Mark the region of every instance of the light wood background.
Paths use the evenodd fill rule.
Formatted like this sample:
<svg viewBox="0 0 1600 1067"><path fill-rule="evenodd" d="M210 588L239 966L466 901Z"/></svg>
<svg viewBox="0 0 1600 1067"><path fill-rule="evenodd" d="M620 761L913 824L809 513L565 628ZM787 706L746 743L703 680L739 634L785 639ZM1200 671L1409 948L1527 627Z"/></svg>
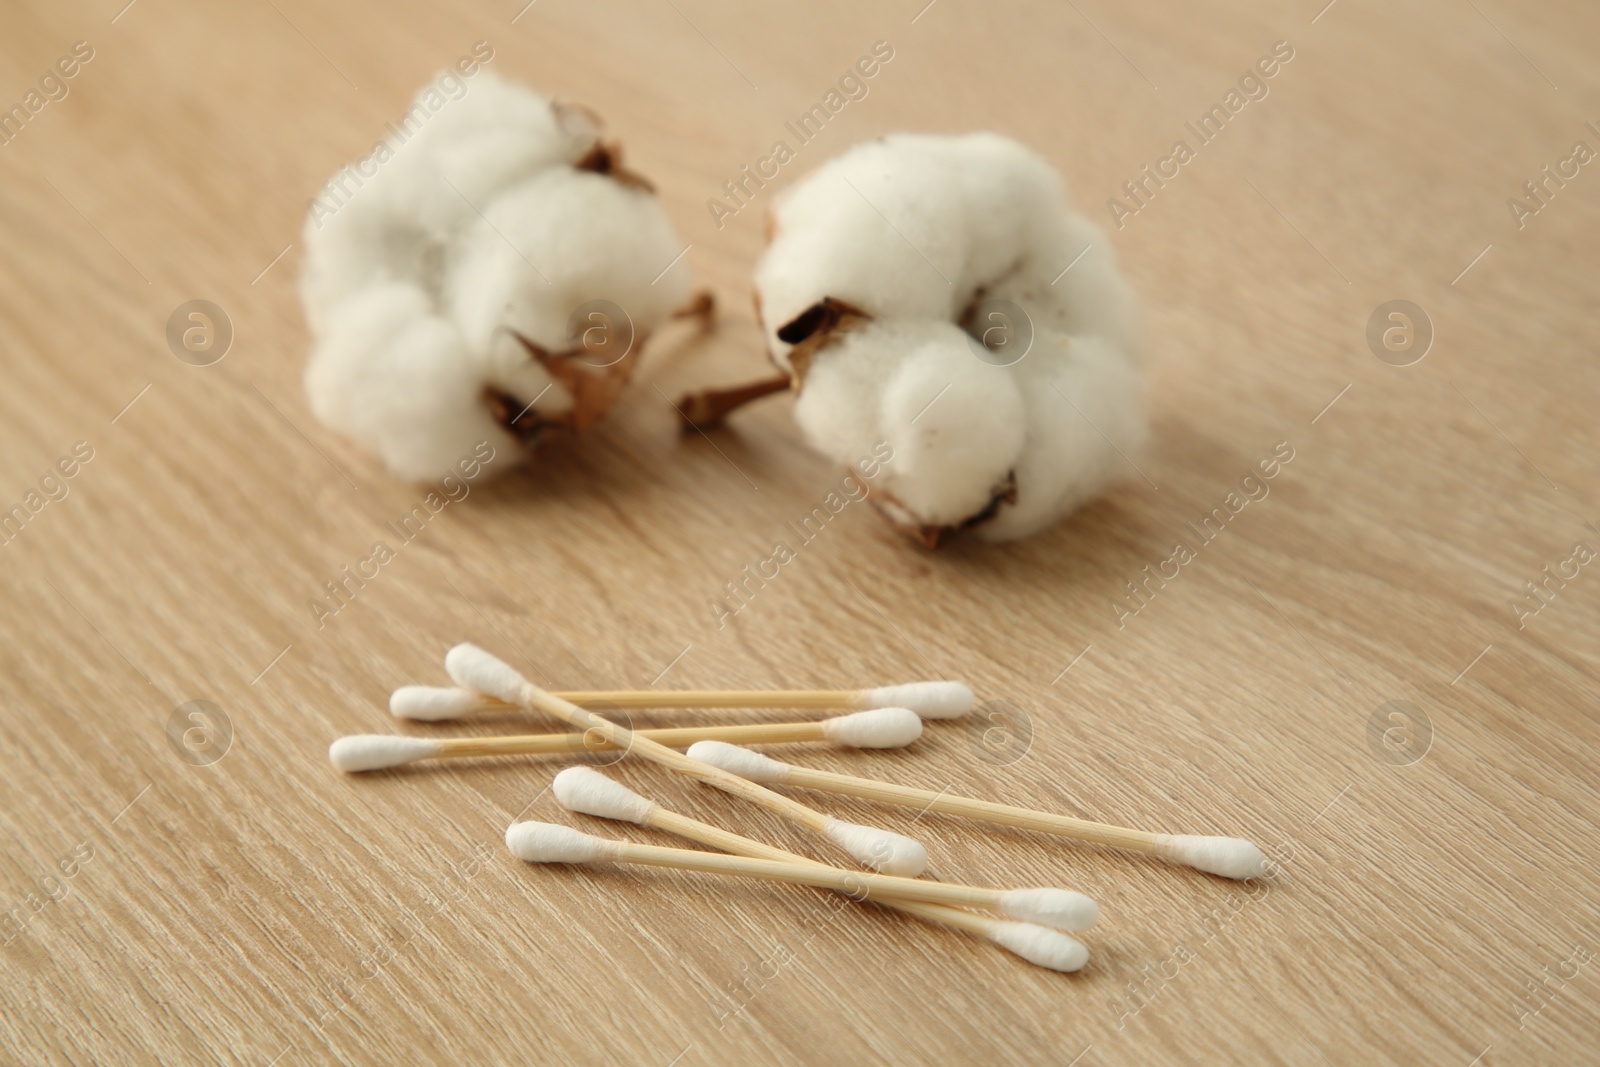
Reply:
<svg viewBox="0 0 1600 1067"><path fill-rule="evenodd" d="M0 503L9 508L81 439L95 456L0 552L0 905L15 917L0 955L6 1063L198 1063L1274 1063L1521 1064L1589 1061L1597 1026L1596 723L1600 569L1585 566L1521 629L1510 602L1582 542L1599 550L1595 255L1600 176L1587 166L1519 230L1505 203L1600 121L1600 12L1576 2L1519 7L1503 0L1140 2L743 5L715 0L346 4L97 0L8 6L0 21L0 102L16 101L80 38L96 56L0 155ZM1150 314L1154 436L1121 487L1058 528L1018 546L920 551L854 505L721 631L706 602L823 496L839 474L804 449L782 398L748 410L712 438L681 438L662 395L763 370L746 279L762 244L760 203L717 230L704 203L880 39L895 58L781 176L784 184L854 142L896 130L1003 130L1047 154L1092 217L1281 39L1296 57L1112 242ZM692 246L687 260L725 310L706 344L660 336L628 397L599 430L453 505L321 629L306 604L423 495L314 423L299 386L308 340L294 291L304 204L336 166L363 156L421 83L483 39L496 49L491 69L599 108ZM568 821L545 791L559 764L504 759L348 779L326 765L327 742L351 732L520 732L510 716L449 730L394 725L383 702L397 684L442 681L442 652L468 638L555 687L842 686L948 675L1027 711L1032 746L1009 766L985 761L962 725L937 725L908 753L779 752L818 765L1155 829L1243 834L1288 858L1274 890L1249 902L1218 878L1024 834L805 794L826 811L922 836L943 879L1077 886L1104 904L1085 972L1054 975L969 938L802 891L643 870L532 869L506 854L501 834L516 816ZM1122 627L1110 603L1281 440L1296 457L1214 543ZM630 762L615 773L674 807L789 847L818 848L760 813ZM228 356L209 368L180 363L163 340L172 309L199 297L224 307L237 333ZM1424 307L1437 334L1425 359L1404 368L1380 362L1364 340L1373 309L1401 297ZM231 721L232 747L206 767L181 761L165 725L188 700L213 701ZM1368 742L1367 720L1388 700L1411 701L1432 725L1425 756L1398 766Z"/></svg>

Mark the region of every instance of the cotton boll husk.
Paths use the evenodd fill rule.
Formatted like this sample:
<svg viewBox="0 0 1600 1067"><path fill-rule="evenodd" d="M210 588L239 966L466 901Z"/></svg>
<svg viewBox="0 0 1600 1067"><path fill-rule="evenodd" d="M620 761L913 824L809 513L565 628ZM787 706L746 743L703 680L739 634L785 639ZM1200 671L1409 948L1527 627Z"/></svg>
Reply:
<svg viewBox="0 0 1600 1067"><path fill-rule="evenodd" d="M433 314L430 297L413 284L389 283L370 287L338 305L326 321L305 372L305 384L313 412L319 420L376 453L396 476L417 480L435 480L453 472L459 460L472 454L480 442L488 441L508 462L520 452L520 445L494 421L482 401L481 382L466 371L467 357L460 333L450 321Z"/></svg>
<svg viewBox="0 0 1600 1067"><path fill-rule="evenodd" d="M1027 537L1053 523L1102 491L1108 484L1131 473L1126 457L1142 444L1147 429L1140 401L1140 382L1137 370L1110 342L1097 338L1074 337L1047 331L1036 335L1032 350L1018 363L1005 370L1013 371L1026 405L1026 436L1016 468L1016 501L1002 506L993 518L975 527L978 536L993 543Z"/></svg>
<svg viewBox="0 0 1600 1067"><path fill-rule="evenodd" d="M467 226L452 257L447 302L473 353L486 361L489 374L503 374L518 363L493 343L497 332L509 327L552 352L569 348L568 321L575 308L590 300L609 300L624 309L641 339L689 297L690 276L682 260L660 274L684 248L654 196L599 174L554 167L504 192L484 209L484 217Z"/></svg>
<svg viewBox="0 0 1600 1067"><path fill-rule="evenodd" d="M978 359L971 338L953 323L934 321L871 322L844 335L814 356L796 404L796 418L812 446L845 466L871 452L875 442L888 441L895 453L876 486L911 511L922 525L954 524L987 506L1019 459L1024 441L1026 411L1011 372Z"/></svg>

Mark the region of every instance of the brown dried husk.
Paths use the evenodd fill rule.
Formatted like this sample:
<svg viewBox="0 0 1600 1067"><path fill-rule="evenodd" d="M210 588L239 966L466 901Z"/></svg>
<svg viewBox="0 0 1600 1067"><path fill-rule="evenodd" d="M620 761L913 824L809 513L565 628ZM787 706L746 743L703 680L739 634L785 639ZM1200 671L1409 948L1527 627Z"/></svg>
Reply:
<svg viewBox="0 0 1600 1067"><path fill-rule="evenodd" d="M645 335L637 335L628 354L610 365L598 368L583 361L589 352L581 347L553 353L514 331L513 335L524 348L568 394L572 401L569 410L556 415L544 415L534 410L532 404L491 387L486 390L485 399L492 415L503 427L530 446L536 446L544 434L550 431L584 432L599 421L609 410L632 377L635 365L634 351L644 344Z"/></svg>

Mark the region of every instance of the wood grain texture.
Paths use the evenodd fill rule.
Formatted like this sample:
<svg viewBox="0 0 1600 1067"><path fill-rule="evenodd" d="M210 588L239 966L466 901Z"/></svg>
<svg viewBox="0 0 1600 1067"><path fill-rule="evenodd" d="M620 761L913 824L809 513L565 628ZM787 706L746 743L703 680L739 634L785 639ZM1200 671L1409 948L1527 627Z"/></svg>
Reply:
<svg viewBox="0 0 1600 1067"><path fill-rule="evenodd" d="M0 904L26 925L0 948L0 1060L22 1063L591 1063L1528 1064L1587 1062L1597 1024L1595 792L1600 570L1580 567L1522 627L1510 602L1599 536L1595 254L1600 176L1586 166L1519 228L1505 202L1600 125L1600 14L1584 3L1303 1L739 5L730 2L347 4L11 3L0 17L0 104L18 100L79 39L96 55L0 154L0 507L19 502L81 440L94 456L0 551ZM837 484L839 473L804 449L783 398L762 401L710 436L681 436L667 397L764 373L747 285L771 191L718 229L705 205L879 39L895 57L782 173L782 186L850 144L889 131L999 129L1043 151L1093 217L1282 39L1296 54L1111 240L1151 320L1153 438L1123 485L1055 530L1016 546L919 550L853 504L722 629L707 603ZM724 310L705 344L680 325L658 337L626 398L599 429L451 505L321 627L306 605L423 496L314 423L299 386L308 338L294 293L305 204L334 169L367 153L419 84L481 39L495 47L494 70L599 109L691 244L687 261ZM444 682L440 657L457 640L479 642L551 688L849 687L948 675L1025 711L1032 735L994 763L962 724L937 724L907 753L773 749L808 765L1156 830L1247 835L1286 860L1265 896L1158 862L942 817L805 794L834 815L920 836L946 880L1073 885L1105 909L1082 974L1045 973L977 940L808 891L653 870L530 868L507 855L501 835L516 816L566 820L546 790L561 761L497 759L346 778L326 764L334 736L391 729L427 736L545 729L511 712L445 726L393 724L383 706L395 685ZM1294 460L1134 616L1111 606L1281 441ZM806 855L841 860L770 815L627 760L614 773L677 810ZM236 330L227 358L203 368L174 359L163 334L174 307L200 297L222 305ZM1427 358L1403 368L1379 361L1364 338L1374 308L1396 298L1420 303L1436 331ZM174 709L200 699L224 709L234 736L220 761L191 766L166 734ZM1395 699L1420 708L1433 732L1422 759L1399 766L1368 742L1369 717ZM731 722L708 712L634 712L636 725ZM588 830L661 845L666 834L583 823Z"/></svg>

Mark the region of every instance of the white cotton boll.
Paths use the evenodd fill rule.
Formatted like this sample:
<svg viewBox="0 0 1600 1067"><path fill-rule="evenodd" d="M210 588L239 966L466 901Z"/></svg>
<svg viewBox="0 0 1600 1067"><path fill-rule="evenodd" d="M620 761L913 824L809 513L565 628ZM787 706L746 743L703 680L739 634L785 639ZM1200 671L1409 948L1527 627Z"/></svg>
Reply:
<svg viewBox="0 0 1600 1067"><path fill-rule="evenodd" d="M556 775L550 787L558 802L566 809L598 817L641 824L657 809L656 804L589 767L577 766L567 768Z"/></svg>
<svg viewBox="0 0 1600 1067"><path fill-rule="evenodd" d="M769 350L783 367L790 346L777 337L778 330L808 308L829 295L876 315L948 319L955 314L958 290L944 280L965 251L961 233L955 227L933 225L960 208L950 189L918 169L901 168L898 188L891 194L880 144L863 145L830 162L789 191L773 209L774 239L756 266L755 278ZM904 202L918 205L917 214L899 208Z"/></svg>
<svg viewBox="0 0 1600 1067"><path fill-rule="evenodd" d="M508 848L514 856L527 862L546 863L585 863L606 859L615 853L615 843L560 825L536 822L515 823L506 831L505 840Z"/></svg>
<svg viewBox="0 0 1600 1067"><path fill-rule="evenodd" d="M999 905L1002 913L1012 918L1057 929L1075 931L1089 929L1098 921L1099 908L1095 901L1083 894L1069 890L1049 888L1031 888L1006 891L1002 896Z"/></svg>
<svg viewBox="0 0 1600 1067"><path fill-rule="evenodd" d="M1145 345L1143 323L1134 294L1117 269L1115 248L1104 232L1081 216L1066 210L1063 205L1041 214L1029 231L1027 250L1015 269L985 288L986 299L1008 301L1025 309L1036 332L1048 330L1107 339L1136 364L1142 360Z"/></svg>
<svg viewBox="0 0 1600 1067"><path fill-rule="evenodd" d="M548 424L583 430L607 411L631 371L593 366L592 382L569 376L591 373L584 358L548 365L516 340L514 330L555 356L574 348L568 321L588 301L611 301L631 317L632 345L618 346L617 360L638 350L651 330L686 300L690 282L680 242L655 199L616 165L614 146L601 145L595 120L580 109L558 105L485 72L472 79L442 76L427 86L367 157L339 170L314 200L304 231L305 257L299 293L318 346L306 378L318 418L378 453L393 473L409 478L437 480L484 441L519 459L523 445L501 426L501 420L518 422L516 433L531 444Z"/></svg>
<svg viewBox="0 0 1600 1067"><path fill-rule="evenodd" d="M1101 492L1112 482L1137 474L1128 464L1147 434L1140 398L1141 384L1137 369L1105 340L1044 333L1035 337L1034 350L1013 368L1025 386L1027 435L1016 470L1017 501L1001 508L993 519L976 527L979 538L1001 543L1030 535L1055 522Z"/></svg>
<svg viewBox="0 0 1600 1067"><path fill-rule="evenodd" d="M1023 398L1009 369L994 366L976 357L968 335L952 324L930 323L930 339L911 349L884 388L882 422L885 438L894 448L894 457L880 486L927 525L955 525L988 506L997 491L1003 489L1021 454L1027 426Z"/></svg>
<svg viewBox="0 0 1600 1067"><path fill-rule="evenodd" d="M441 751L440 743L430 739L380 735L354 735L337 739L329 747L329 759L334 767L344 772L357 772L388 768L436 755Z"/></svg>
<svg viewBox="0 0 1600 1067"><path fill-rule="evenodd" d="M454 472L457 463L486 442L507 459L520 453L520 445L496 423L483 403L481 382L468 373L465 348L454 324L432 313L429 297L414 285L393 283L370 288L339 304L328 318L306 368L305 383L311 408L317 419L379 455L391 472L405 479L434 480Z"/></svg>
<svg viewBox="0 0 1600 1067"><path fill-rule="evenodd" d="M589 300L609 300L625 310L639 338L653 330L687 299L691 283L683 260L673 262L684 248L654 196L601 174L556 167L509 188L484 208L484 217L467 226L452 254L447 302L474 355L489 358L496 333L511 328L552 352L569 348L568 322L574 310ZM505 373L498 359L492 372Z"/></svg>
<svg viewBox="0 0 1600 1067"><path fill-rule="evenodd" d="M873 322L848 333L816 355L796 403L795 415L811 446L845 466L871 451L875 442L886 441L895 452L876 485L923 525L956 524L987 506L1020 457L1026 424L1023 400L1007 368L996 367L974 356L971 338L954 324L935 321Z"/></svg>
<svg viewBox="0 0 1600 1067"><path fill-rule="evenodd" d="M826 837L847 852L860 863L885 874L906 877L917 877L924 873L927 865L926 849L919 842L898 834L832 818L823 831Z"/></svg>
<svg viewBox="0 0 1600 1067"><path fill-rule="evenodd" d="M922 734L922 719L911 709L900 707L886 707L823 720L822 725L825 736L833 742L851 747L881 749L904 747L916 741Z"/></svg>
<svg viewBox="0 0 1600 1067"><path fill-rule="evenodd" d="M724 742L710 741L699 741L690 746L687 752L688 758L707 764L751 781L766 784L781 782L789 767L785 764L745 748Z"/></svg>
<svg viewBox="0 0 1600 1067"><path fill-rule="evenodd" d="M1084 945L1058 931L1030 923L1011 921L1002 921L995 924L988 935L992 942L1037 965L1061 972L1070 973L1080 970L1087 962L1090 953Z"/></svg>
<svg viewBox="0 0 1600 1067"><path fill-rule="evenodd" d="M333 305L367 286L392 281L410 282L437 299L442 286L445 249L451 237L504 187L547 168L576 161L595 143L595 132L587 124L565 121L562 113L537 94L485 72L464 84L466 94L452 100L431 83L420 90L410 108L392 125L377 151L339 170L315 198L303 232L304 261L299 292L313 330L319 330Z"/></svg>
<svg viewBox="0 0 1600 1067"><path fill-rule="evenodd" d="M830 161L786 193L773 209L774 238L754 273L770 350L782 365L790 347L776 336L779 328L826 296L846 301L878 317L955 319L978 286L990 284L1016 266L1031 226L1059 197L1059 179L1044 161L1018 143L994 134L981 133L957 137L899 134L858 146Z"/></svg>
<svg viewBox="0 0 1600 1067"><path fill-rule="evenodd" d="M797 377L796 418L813 448L846 464L884 440L894 447L873 499L890 520L930 546L967 525L989 540L1010 540L1042 529L1128 473L1126 459L1144 437L1137 372L1144 345L1134 296L1117 273L1111 244L1095 226L1069 210L1060 175L1040 156L1009 138L987 133L953 137L898 134L852 149L791 187L773 209L774 236L755 272L759 307L772 359ZM1034 341L1018 361L1002 368L977 350L976 334L1003 300L1002 312ZM811 339L802 365L791 365L793 346Z"/></svg>
<svg viewBox="0 0 1600 1067"><path fill-rule="evenodd" d="M308 219L303 235L304 258L299 283L301 301L313 334L320 335L327 330L330 315L343 301L371 287L391 283L406 283L431 296L438 290L442 276L444 243L419 225L395 219L366 202L350 205L318 231L315 218Z"/></svg>
<svg viewBox="0 0 1600 1067"><path fill-rule="evenodd" d="M851 464L872 453L877 442L884 441L881 414L884 386L902 360L906 345L888 341L901 324L876 323L842 335L836 343L818 353L805 377L804 386L795 399L794 415L810 446L842 464ZM919 323L904 327L915 334Z"/></svg>
<svg viewBox="0 0 1600 1067"><path fill-rule="evenodd" d="M320 333L331 310L344 300L366 288L388 282L407 282L436 299L441 286L445 247L456 217L446 226L428 217L422 206L439 202L448 189L443 187L425 154L413 146L401 146L369 177L362 179L350 165L341 169L315 199L302 231L303 259L298 289L312 330Z"/></svg>
<svg viewBox="0 0 1600 1067"><path fill-rule="evenodd" d="M536 172L578 161L596 142L598 131L591 121L521 86L504 81L488 70L465 82L465 95L442 102L427 99L434 86L425 86L399 124L403 132L408 118L418 131L397 149L429 161L438 176L461 194L451 198L454 204L443 201L413 205L419 211L441 210L456 218L463 209L474 215L499 191ZM437 108L426 122L418 122L418 110L431 104Z"/></svg>

